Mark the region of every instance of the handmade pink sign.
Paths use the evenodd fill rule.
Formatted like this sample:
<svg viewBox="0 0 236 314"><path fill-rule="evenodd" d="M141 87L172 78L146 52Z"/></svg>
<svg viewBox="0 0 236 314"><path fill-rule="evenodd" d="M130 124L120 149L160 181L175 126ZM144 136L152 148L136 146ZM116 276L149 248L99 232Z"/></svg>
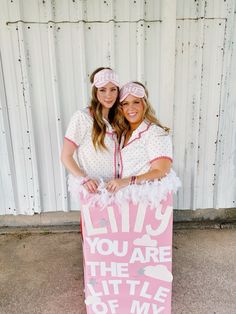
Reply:
<svg viewBox="0 0 236 314"><path fill-rule="evenodd" d="M171 313L172 267L172 226L173 218L172 193L169 192L166 198L161 201L159 206L153 208L144 200L136 204L126 199L119 205L115 201L107 206L91 205L87 198L81 197L82 211L84 267L85 291L85 301L88 314L92 313L101 314L109 313L124 314L153 314L162 313L167 314Z"/></svg>

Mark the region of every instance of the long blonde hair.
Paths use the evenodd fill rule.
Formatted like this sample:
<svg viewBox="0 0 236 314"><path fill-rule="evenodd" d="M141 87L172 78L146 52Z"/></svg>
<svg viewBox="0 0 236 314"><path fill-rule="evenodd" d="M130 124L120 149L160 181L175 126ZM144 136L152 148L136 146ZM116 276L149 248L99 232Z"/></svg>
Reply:
<svg viewBox="0 0 236 314"><path fill-rule="evenodd" d="M98 90L96 86L92 86L92 96L89 108L93 118L92 140L95 149L99 148L100 150L104 149L108 149L107 148L104 141L106 133L106 125L103 119L102 112L102 105L99 101L97 97L97 90ZM118 106L119 102L119 98L117 95L117 98L114 104L110 110L109 109L108 117L108 121L112 124L114 123L114 119L117 114ZM108 67L99 67L91 74L90 78L90 82L93 83L95 74L104 69L112 69Z"/></svg>
<svg viewBox="0 0 236 314"><path fill-rule="evenodd" d="M169 133L170 129L170 128L167 127L162 125L160 121L157 119L155 111L150 103L148 99L148 92L145 86L142 83L135 81L132 83L138 84L144 88L145 92L145 93L147 97L142 98L143 104L144 104L144 108L143 119L147 120L147 121L156 125L160 127L168 133ZM129 123L125 118L123 114L121 107L119 103L117 114L115 117L115 122L113 126L116 131L119 141L121 138L122 134L126 131L130 129L130 127Z"/></svg>

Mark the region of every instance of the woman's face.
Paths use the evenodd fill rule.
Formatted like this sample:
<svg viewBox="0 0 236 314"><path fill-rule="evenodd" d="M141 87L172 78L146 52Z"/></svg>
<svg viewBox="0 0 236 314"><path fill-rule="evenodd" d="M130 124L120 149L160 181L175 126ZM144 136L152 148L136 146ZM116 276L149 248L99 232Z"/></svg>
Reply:
<svg viewBox="0 0 236 314"><path fill-rule="evenodd" d="M123 114L127 121L129 122L131 129L136 129L140 124L143 120L144 112L144 107L143 100L140 98L130 95L129 94L121 104Z"/></svg>
<svg viewBox="0 0 236 314"><path fill-rule="evenodd" d="M100 88L97 89L97 98L99 102L100 102L104 109L110 109L114 104L117 98L118 94L118 87L112 83L110 82L104 86Z"/></svg>

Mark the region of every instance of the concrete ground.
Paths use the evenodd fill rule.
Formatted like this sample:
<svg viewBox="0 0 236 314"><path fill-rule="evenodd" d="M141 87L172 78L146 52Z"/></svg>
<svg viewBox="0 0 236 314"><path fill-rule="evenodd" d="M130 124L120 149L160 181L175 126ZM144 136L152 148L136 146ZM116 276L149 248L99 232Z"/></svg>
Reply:
<svg viewBox="0 0 236 314"><path fill-rule="evenodd" d="M58 314L75 313L82 314L86 313L83 303L83 277L81 241L77 226L64 228L44 228L37 231L28 229L24 232L10 229L6 232L0 227L0 314ZM201 314L232 314L236 313L236 229L218 229L205 230L193 229L174 231L173 270L174 279L173 286L173 297L172 314L178 314Z"/></svg>

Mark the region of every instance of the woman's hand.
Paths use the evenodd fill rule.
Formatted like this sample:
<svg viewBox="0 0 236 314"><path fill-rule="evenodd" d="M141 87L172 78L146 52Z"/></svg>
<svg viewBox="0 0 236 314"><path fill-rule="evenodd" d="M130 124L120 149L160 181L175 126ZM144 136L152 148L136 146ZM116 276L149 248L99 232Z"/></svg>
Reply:
<svg viewBox="0 0 236 314"><path fill-rule="evenodd" d="M129 185L130 180L128 179L130 178L126 178L122 179L114 179L108 182L106 186L106 188L109 192L113 193L116 192L122 188L128 185Z"/></svg>
<svg viewBox="0 0 236 314"><path fill-rule="evenodd" d="M88 192L93 193L97 193L98 183L96 180L92 179L88 179L83 185Z"/></svg>

